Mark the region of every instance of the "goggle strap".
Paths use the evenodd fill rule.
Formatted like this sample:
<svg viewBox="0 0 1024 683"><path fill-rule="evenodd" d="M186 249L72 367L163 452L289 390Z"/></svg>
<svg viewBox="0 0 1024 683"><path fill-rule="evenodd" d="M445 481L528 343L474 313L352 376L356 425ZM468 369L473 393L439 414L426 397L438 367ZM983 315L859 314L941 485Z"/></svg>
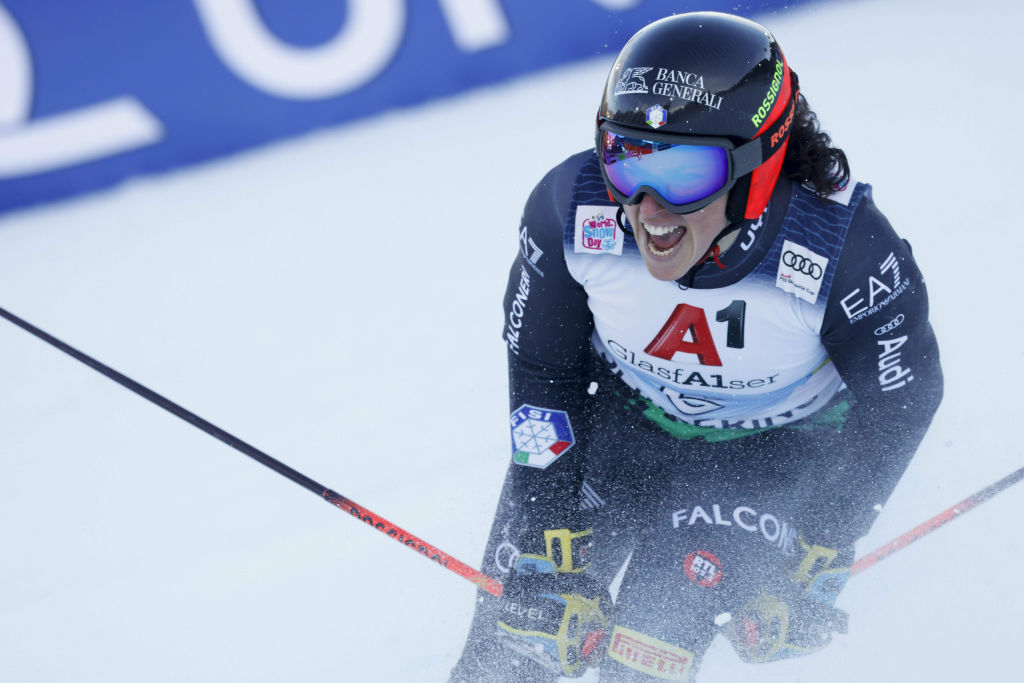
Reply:
<svg viewBox="0 0 1024 683"><path fill-rule="evenodd" d="M764 146L761 138L757 138L734 149L732 153L734 167L733 174L733 178L739 178L752 172L764 162Z"/></svg>

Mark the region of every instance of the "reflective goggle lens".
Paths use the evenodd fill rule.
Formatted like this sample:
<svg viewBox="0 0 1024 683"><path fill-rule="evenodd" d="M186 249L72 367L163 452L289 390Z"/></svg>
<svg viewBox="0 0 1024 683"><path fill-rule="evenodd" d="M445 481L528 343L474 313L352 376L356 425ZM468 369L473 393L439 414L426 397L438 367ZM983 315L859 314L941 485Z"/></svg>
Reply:
<svg viewBox="0 0 1024 683"><path fill-rule="evenodd" d="M729 152L721 147L698 145L674 144L627 137L605 130L602 139L602 162L608 178L618 192L627 197L631 196L642 186L649 186L671 204L682 205L698 201L710 196L725 186L729 179Z"/></svg>

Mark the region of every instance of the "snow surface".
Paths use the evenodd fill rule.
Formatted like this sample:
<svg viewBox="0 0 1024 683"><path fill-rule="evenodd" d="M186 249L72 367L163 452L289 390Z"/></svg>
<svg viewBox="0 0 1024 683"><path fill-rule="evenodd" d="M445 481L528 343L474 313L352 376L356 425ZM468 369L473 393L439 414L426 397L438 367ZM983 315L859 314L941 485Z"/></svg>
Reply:
<svg viewBox="0 0 1024 683"><path fill-rule="evenodd" d="M609 60L600 58L432 104L321 132L185 171L133 181L112 191L0 217L0 304L470 564L478 564L508 455L501 301L522 202L543 171L591 142L591 123ZM0 321L0 681L444 681L461 648L474 600L474 587L359 523L302 489L5 322ZM806 6L762 19L779 37L809 99L897 229L912 242L929 284L946 375L946 399L913 465L860 550L867 552L1024 464L1016 429L1024 364L1013 255L1024 252L1024 239L1012 212L1020 196L1022 79L1018 27L1024 14L1018 2L875 1ZM850 633L816 656L770 665L743 665L721 639L711 648L701 681L1018 681L1023 486L1017 486L851 581L839 602L852 613Z"/></svg>

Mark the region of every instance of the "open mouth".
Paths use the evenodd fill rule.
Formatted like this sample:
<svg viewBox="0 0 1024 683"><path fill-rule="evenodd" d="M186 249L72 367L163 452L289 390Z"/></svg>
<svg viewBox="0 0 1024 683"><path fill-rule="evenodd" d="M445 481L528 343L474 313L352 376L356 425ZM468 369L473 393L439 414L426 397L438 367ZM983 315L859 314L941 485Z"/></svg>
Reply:
<svg viewBox="0 0 1024 683"><path fill-rule="evenodd" d="M674 252L686 234L687 228L681 225L671 226L655 226L642 224L647 236L647 249L654 256L662 258L669 256Z"/></svg>

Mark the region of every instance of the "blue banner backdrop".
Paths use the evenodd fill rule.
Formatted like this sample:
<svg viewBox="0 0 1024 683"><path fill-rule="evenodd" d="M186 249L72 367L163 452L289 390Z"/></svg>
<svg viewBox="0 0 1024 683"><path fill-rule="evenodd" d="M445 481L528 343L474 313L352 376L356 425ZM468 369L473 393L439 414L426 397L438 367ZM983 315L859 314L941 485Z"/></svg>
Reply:
<svg viewBox="0 0 1024 683"><path fill-rule="evenodd" d="M179 0L0 0L0 212L109 186L128 177L194 163L314 129L369 116L578 59L616 52L634 31L660 16L696 9L728 11L753 16L796 4L793 0L706 0L700 3L678 0Z"/></svg>

